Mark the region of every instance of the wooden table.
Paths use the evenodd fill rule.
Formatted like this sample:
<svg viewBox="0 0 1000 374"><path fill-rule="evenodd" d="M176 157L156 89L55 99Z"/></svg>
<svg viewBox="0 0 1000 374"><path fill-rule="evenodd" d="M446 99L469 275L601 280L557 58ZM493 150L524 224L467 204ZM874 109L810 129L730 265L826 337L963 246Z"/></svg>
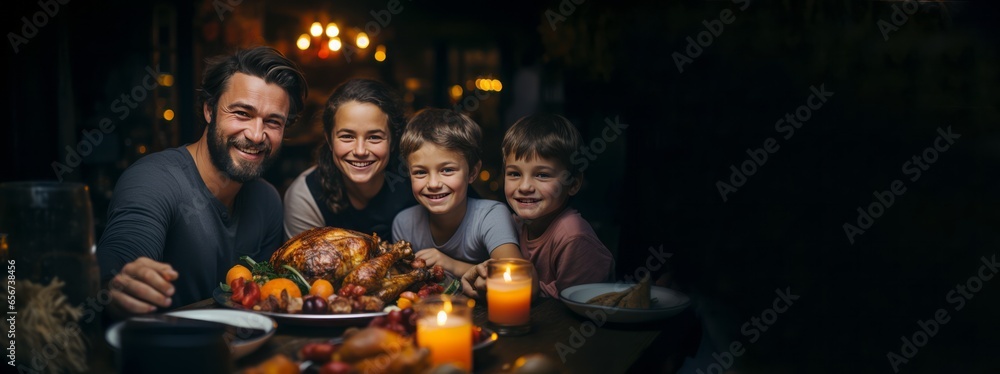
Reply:
<svg viewBox="0 0 1000 374"><path fill-rule="evenodd" d="M491 373L502 372L505 364L513 363L517 357L531 353L543 353L564 365L565 373L671 372L678 367L685 356L693 353L700 337L700 325L690 308L679 315L657 322L638 324L621 324L605 323L600 326L594 321L577 315L557 300L544 298L533 305L531 315L532 330L529 334L513 337L501 336L497 342L485 352L477 352L474 358L474 371L478 373ZM317 342L340 336L345 328L331 327L305 327L279 324L278 332L257 351L237 361L236 368L241 369L256 365L277 353L283 353L296 360L300 348L310 342ZM220 308L210 298L181 308L182 310ZM487 325L486 306L479 305L474 310L474 320L479 325Z"/></svg>

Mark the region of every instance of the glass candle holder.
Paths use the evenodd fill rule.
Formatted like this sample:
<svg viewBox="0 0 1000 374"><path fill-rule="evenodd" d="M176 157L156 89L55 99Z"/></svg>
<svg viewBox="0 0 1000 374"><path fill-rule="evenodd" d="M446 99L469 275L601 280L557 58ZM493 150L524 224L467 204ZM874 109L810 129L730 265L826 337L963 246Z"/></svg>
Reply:
<svg viewBox="0 0 1000 374"><path fill-rule="evenodd" d="M89 189L85 184L42 181L0 183L0 236L5 236L0 251L0 257L4 257L4 268L13 260L16 272L8 272L19 281L29 281L41 285L48 285L55 277L66 283L61 290L71 305L80 305L97 295L99 287L99 271L95 253L95 234Z"/></svg>
<svg viewBox="0 0 1000 374"><path fill-rule="evenodd" d="M101 343L104 339L101 312L107 302L106 291L99 292L100 275L96 254L94 223L89 187L85 184L49 181L20 181L0 183L0 258L6 270L7 285L16 287L5 300L7 314L4 318L8 321L3 327L13 333L16 326L18 352L46 352L44 358L53 365L45 367L50 372L78 371L95 372L106 371L100 359L94 362L88 358L110 353L109 348ZM45 339L24 340L22 337L49 331L56 337L57 345L45 344ZM83 313L75 318L62 307L51 309L42 306L53 304L77 307ZM26 286L37 289L58 287L56 291L25 295ZM23 318L34 318L38 323L25 324ZM48 346L59 348L49 353ZM29 296L36 301L27 303ZM56 279L63 284L57 287ZM78 345L81 339L87 344Z"/></svg>
<svg viewBox="0 0 1000 374"><path fill-rule="evenodd" d="M443 295L432 295L422 299L413 306L417 315L416 334L417 345L429 349L432 366L449 363L457 367L471 372L472 368L473 325L471 312L474 306L474 301L461 296Z"/></svg>
<svg viewBox="0 0 1000 374"><path fill-rule="evenodd" d="M534 268L530 261L522 259L503 259L490 262L488 267L487 290L488 319L499 335L521 335L530 332L530 314Z"/></svg>

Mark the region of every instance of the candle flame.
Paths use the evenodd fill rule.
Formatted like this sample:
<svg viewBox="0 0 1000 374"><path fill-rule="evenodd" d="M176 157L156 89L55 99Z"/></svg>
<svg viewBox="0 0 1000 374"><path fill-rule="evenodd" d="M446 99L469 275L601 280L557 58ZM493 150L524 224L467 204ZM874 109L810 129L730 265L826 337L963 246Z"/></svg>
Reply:
<svg viewBox="0 0 1000 374"><path fill-rule="evenodd" d="M437 316L437 322L439 326L443 326L446 323L447 319L447 314L444 310L440 311L439 312Z"/></svg>
<svg viewBox="0 0 1000 374"><path fill-rule="evenodd" d="M512 281L511 274L511 269L509 265L506 268L506 270L503 275L505 282L510 282Z"/></svg>

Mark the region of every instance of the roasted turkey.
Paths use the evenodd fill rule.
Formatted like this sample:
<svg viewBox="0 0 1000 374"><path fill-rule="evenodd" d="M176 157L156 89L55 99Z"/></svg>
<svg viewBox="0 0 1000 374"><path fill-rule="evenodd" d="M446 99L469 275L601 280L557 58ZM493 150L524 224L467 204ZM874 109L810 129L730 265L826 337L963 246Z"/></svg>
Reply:
<svg viewBox="0 0 1000 374"><path fill-rule="evenodd" d="M376 291L374 295L384 300L392 299L396 297L413 284L424 281L429 280L433 278L432 272L424 268L414 268L411 272L403 274L392 275L382 280L380 287Z"/></svg>
<svg viewBox="0 0 1000 374"><path fill-rule="evenodd" d="M429 271L422 266L422 261L415 261L410 243L402 240L391 244L379 238L377 234L369 235L348 229L329 227L320 227L305 231L290 239L273 253L269 263L280 272L286 264L296 269L310 284L318 279L326 279L339 288L346 284L363 285L369 295L377 294L384 300L391 300L410 285L417 282L441 277L442 271ZM387 277L393 268L406 270L406 276ZM388 292L380 292L385 284ZM402 285L403 280L410 282Z"/></svg>

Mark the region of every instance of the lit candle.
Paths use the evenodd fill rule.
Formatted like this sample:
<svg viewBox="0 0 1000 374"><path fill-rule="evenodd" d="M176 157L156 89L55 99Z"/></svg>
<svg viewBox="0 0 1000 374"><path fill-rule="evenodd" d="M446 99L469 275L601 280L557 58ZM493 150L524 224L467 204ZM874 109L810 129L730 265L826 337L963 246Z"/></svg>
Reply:
<svg viewBox="0 0 1000 374"><path fill-rule="evenodd" d="M430 352L432 366L449 363L467 371L472 371L472 337L471 302L462 297L450 297L446 295L434 295L423 299L415 306L418 315L416 337L418 346L428 348Z"/></svg>
<svg viewBox="0 0 1000 374"><path fill-rule="evenodd" d="M526 333L530 328L530 310L533 267L529 261L518 259L505 259L490 262L487 282L488 320L497 327L499 333L503 335L520 334Z"/></svg>

